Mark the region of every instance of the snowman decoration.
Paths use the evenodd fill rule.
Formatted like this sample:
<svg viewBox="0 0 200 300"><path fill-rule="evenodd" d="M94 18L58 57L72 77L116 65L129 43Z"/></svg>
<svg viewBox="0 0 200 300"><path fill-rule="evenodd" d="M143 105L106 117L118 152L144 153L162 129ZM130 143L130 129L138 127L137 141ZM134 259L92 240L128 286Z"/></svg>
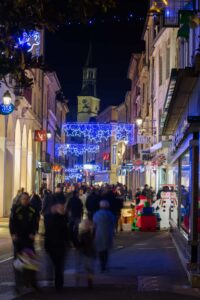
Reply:
<svg viewBox="0 0 200 300"><path fill-rule="evenodd" d="M154 202L153 206L157 213L159 213L160 217L160 229L163 230L169 229L170 225L169 220L171 219L175 221L177 220L177 199L176 192L166 191L162 191L160 195L160 199Z"/></svg>

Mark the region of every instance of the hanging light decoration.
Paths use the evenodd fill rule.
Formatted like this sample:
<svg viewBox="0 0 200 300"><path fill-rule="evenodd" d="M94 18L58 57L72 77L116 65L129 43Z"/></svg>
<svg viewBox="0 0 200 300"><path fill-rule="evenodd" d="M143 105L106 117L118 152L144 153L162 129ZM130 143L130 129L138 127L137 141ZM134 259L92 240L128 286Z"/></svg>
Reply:
<svg viewBox="0 0 200 300"><path fill-rule="evenodd" d="M61 156L69 154L77 156L80 156L86 153L86 152L91 153L95 153L99 152L99 147L98 145L82 144L64 144L60 145L57 145L56 148L56 154L57 152L58 156Z"/></svg>
<svg viewBox="0 0 200 300"><path fill-rule="evenodd" d="M117 141L126 140L127 140L129 144L134 144L134 128L135 128L134 124L118 123L85 123L78 123L72 122L74 123L67 123L63 125L63 129L64 133L68 136L75 137L75 136L84 138L88 138L91 142L99 143L103 141L108 140L109 138L114 136Z"/></svg>
<svg viewBox="0 0 200 300"><path fill-rule="evenodd" d="M86 171L99 172L101 169L100 165L96 164L77 164L72 168L66 168L65 171L67 173L77 173L78 171L81 172Z"/></svg>
<svg viewBox="0 0 200 300"><path fill-rule="evenodd" d="M83 175L79 173L73 173L71 174L70 174L66 176L65 175L65 180L68 181L74 180L74 179L78 181L82 181L83 179Z"/></svg>

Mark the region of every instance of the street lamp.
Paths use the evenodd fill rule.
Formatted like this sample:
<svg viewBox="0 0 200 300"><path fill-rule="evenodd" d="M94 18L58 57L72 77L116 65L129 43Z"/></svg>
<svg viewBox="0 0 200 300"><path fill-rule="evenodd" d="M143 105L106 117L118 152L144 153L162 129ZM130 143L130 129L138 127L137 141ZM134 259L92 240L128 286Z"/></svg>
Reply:
<svg viewBox="0 0 200 300"><path fill-rule="evenodd" d="M11 104L12 98L10 92L7 90L4 94L2 98L3 100L3 104L7 106Z"/></svg>
<svg viewBox="0 0 200 300"><path fill-rule="evenodd" d="M47 138L48 140L52 138L52 134L51 131L47 131Z"/></svg>
<svg viewBox="0 0 200 300"><path fill-rule="evenodd" d="M4 102L0 104L0 114L3 115L8 115L12 113L14 111L15 107L12 103L11 104L12 98L10 92L7 90L2 97L2 102Z"/></svg>
<svg viewBox="0 0 200 300"><path fill-rule="evenodd" d="M140 114L136 119L136 123L138 127L141 127L143 123L143 120Z"/></svg>

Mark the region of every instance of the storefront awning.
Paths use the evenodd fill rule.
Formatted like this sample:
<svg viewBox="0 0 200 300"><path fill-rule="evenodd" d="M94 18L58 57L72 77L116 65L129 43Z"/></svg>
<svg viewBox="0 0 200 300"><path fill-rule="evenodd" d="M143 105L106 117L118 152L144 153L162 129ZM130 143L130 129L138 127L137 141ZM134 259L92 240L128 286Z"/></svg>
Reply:
<svg viewBox="0 0 200 300"><path fill-rule="evenodd" d="M176 129L181 118L187 106L191 93L198 78L193 68L188 68L186 69L172 69L171 76L165 101L163 113L161 120L161 131L162 135L168 135L166 136L172 135Z"/></svg>

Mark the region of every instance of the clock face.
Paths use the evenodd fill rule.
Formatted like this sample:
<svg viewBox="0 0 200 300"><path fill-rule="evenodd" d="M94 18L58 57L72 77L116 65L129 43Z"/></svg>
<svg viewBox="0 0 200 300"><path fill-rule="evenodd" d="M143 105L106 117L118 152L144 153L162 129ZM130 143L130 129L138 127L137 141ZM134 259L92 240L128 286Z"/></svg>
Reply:
<svg viewBox="0 0 200 300"><path fill-rule="evenodd" d="M90 111L90 107L89 102L87 99L83 99L82 102L82 111L85 112L89 112Z"/></svg>

